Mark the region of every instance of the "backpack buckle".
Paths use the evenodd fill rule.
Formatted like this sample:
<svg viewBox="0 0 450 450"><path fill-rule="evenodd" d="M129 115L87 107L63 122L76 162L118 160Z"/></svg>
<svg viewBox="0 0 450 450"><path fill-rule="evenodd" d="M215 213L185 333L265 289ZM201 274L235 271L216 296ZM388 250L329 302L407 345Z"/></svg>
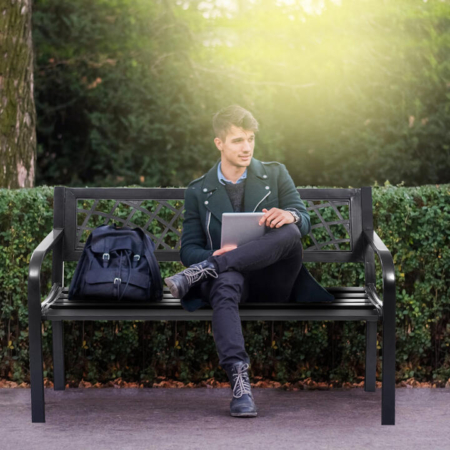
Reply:
<svg viewBox="0 0 450 450"><path fill-rule="evenodd" d="M115 286L116 284L120 285L121 283L121 278L115 278L114 281Z"/></svg>
<svg viewBox="0 0 450 450"><path fill-rule="evenodd" d="M110 254L108 253L104 253L102 257L103 260L110 260Z"/></svg>
<svg viewBox="0 0 450 450"><path fill-rule="evenodd" d="M133 259L136 263L137 262L140 260L141 256L137 254L135 255L134 255Z"/></svg>

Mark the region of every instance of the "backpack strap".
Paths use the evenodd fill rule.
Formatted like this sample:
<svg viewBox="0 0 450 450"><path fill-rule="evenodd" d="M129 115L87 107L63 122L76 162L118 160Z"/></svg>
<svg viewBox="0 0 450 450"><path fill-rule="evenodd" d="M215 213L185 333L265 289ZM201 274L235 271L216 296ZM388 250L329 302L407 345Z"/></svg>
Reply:
<svg viewBox="0 0 450 450"><path fill-rule="evenodd" d="M162 279L158 263L154 254L155 244L139 226L134 229L139 232L141 236L144 246L144 252L149 265L150 271L152 276L152 280L153 300L157 301L161 301L163 297L163 290Z"/></svg>

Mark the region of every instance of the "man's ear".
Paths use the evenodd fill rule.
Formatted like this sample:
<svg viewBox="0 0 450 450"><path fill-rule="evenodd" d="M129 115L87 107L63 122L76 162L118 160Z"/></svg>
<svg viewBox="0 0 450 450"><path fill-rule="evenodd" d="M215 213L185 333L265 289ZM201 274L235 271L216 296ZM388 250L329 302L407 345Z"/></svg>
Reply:
<svg viewBox="0 0 450 450"><path fill-rule="evenodd" d="M216 137L214 140L214 142L216 146L219 151L222 151L222 148L223 144L220 138Z"/></svg>

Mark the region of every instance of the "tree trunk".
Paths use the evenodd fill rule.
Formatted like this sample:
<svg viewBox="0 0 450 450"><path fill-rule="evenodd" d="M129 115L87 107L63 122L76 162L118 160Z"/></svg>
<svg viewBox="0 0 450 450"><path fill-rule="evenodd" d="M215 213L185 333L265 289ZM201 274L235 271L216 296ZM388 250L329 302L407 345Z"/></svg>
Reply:
<svg viewBox="0 0 450 450"><path fill-rule="evenodd" d="M34 99L33 54L31 28L31 0L0 0L0 166L0 188L19 188L30 187L34 185L36 161L36 115Z"/></svg>

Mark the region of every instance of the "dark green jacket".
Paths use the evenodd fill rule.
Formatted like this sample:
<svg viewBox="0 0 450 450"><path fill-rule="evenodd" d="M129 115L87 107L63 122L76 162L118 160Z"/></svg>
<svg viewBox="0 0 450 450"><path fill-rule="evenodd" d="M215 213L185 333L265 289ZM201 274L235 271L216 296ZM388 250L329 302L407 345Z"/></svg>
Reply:
<svg viewBox="0 0 450 450"><path fill-rule="evenodd" d="M180 255L181 261L186 267L204 260L220 248L221 236L222 216L223 212L233 212L233 208L225 187L218 179L217 174L218 159L214 165L206 174L190 183L185 191L184 216ZM294 209L299 212L301 219L297 224L303 237L311 231L310 217L293 181L288 172L285 165L278 162L263 162L253 158L247 169L247 174L244 198L244 212L262 212L263 207L269 210L273 207L284 209ZM292 297L294 301L329 301L334 299L309 273L303 265L292 291ZM184 308L191 311L208 304L202 300L197 286L189 291L181 301Z"/></svg>

